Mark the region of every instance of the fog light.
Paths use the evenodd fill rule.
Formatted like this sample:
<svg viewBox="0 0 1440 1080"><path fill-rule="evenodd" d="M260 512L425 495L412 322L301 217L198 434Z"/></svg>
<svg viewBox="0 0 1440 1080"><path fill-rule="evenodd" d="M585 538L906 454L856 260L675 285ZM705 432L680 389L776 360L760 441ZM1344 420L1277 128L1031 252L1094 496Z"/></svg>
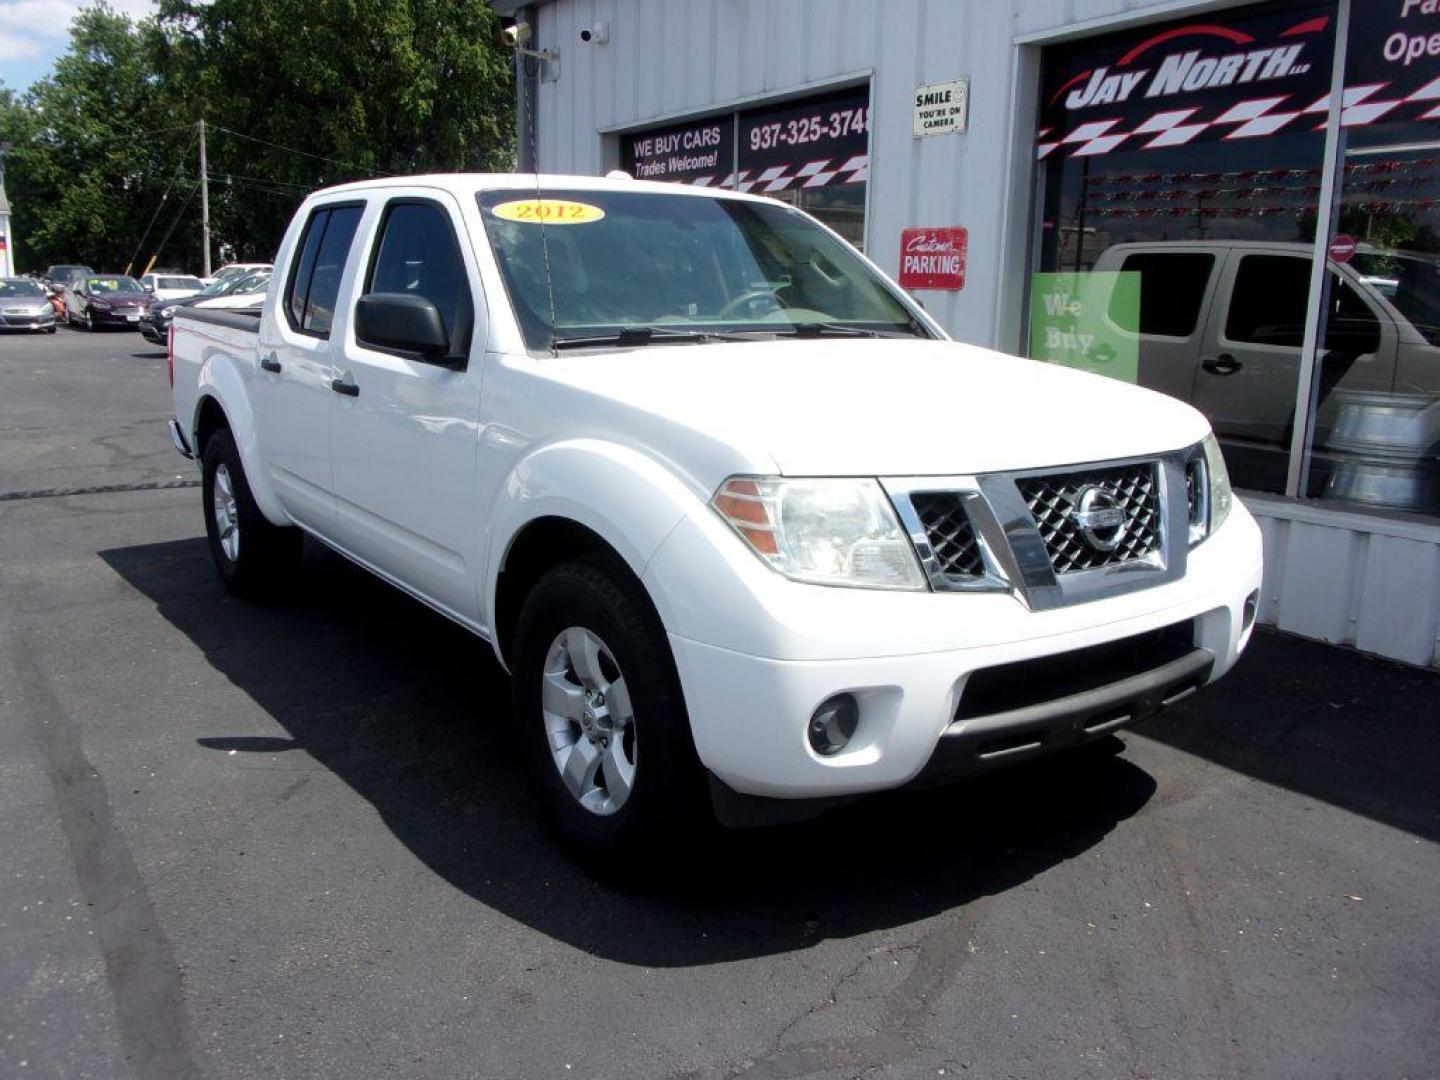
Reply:
<svg viewBox="0 0 1440 1080"><path fill-rule="evenodd" d="M1258 589L1249 594L1244 603L1242 617L1242 631L1250 629L1256 618L1258 607Z"/></svg>
<svg viewBox="0 0 1440 1080"><path fill-rule="evenodd" d="M858 724L858 705L854 696L848 693L842 693L829 698L818 707L811 718L808 727L808 738L813 749L822 756L832 756L844 749L856 731Z"/></svg>

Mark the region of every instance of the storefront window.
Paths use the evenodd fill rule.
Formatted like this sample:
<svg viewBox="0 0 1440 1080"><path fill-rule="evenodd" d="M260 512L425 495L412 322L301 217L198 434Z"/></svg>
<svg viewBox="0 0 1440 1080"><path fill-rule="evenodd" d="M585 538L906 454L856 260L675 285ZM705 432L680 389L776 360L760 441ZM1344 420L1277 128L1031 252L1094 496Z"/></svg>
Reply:
<svg viewBox="0 0 1440 1080"><path fill-rule="evenodd" d="M627 134L622 137L622 166L637 178L729 188L774 197L805 209L858 247L863 246L865 201L869 170L869 88L861 86L811 98Z"/></svg>
<svg viewBox="0 0 1440 1080"><path fill-rule="evenodd" d="M1431 48L1440 18L1402 0L1352 0L1339 154L1342 163L1336 212L1326 239L1330 268L1316 368L1306 494L1373 507L1432 514L1440 513L1440 121L1440 60Z"/></svg>
<svg viewBox="0 0 1440 1080"><path fill-rule="evenodd" d="M1333 3L1286 3L1256 5L1054 47L1044 53L1038 154L1041 172L1038 272L1031 281L1029 355L1133 381L1191 402L1209 417L1225 449L1232 476L1240 487L1284 491L1299 383L1309 281L1325 147L1324 122L1336 23Z"/></svg>

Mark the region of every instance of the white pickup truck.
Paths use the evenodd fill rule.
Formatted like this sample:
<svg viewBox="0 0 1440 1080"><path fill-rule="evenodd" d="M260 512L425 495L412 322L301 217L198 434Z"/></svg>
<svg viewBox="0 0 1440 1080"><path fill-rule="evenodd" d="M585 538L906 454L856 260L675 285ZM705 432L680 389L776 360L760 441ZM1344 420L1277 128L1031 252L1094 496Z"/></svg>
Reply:
<svg viewBox="0 0 1440 1080"><path fill-rule="evenodd" d="M306 533L488 640L514 679L515 716L543 802L564 836L590 857L627 859L689 842L698 826L800 816L862 793L961 777L1102 737L1213 681L1234 664L1252 632L1261 578L1260 532L1233 493L1207 421L1189 405L1138 387L952 342L926 313L859 253L809 216L770 199L614 178L455 175L369 181L307 197L284 238L261 316L179 309L170 340L175 447L200 463L208 542L224 583L241 592L282 585Z"/></svg>

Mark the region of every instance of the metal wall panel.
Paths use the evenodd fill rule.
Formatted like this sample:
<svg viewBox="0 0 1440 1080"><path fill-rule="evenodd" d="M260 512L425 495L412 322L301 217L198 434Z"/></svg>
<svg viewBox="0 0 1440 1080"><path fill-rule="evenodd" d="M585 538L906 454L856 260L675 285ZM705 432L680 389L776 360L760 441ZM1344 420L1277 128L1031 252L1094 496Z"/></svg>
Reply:
<svg viewBox="0 0 1440 1080"><path fill-rule="evenodd" d="M1259 523L1264 538L1266 564L1259 621L1310 638L1345 645L1420 666L1440 667L1440 526L1412 520L1376 518L1273 497L1247 494L1244 499Z"/></svg>

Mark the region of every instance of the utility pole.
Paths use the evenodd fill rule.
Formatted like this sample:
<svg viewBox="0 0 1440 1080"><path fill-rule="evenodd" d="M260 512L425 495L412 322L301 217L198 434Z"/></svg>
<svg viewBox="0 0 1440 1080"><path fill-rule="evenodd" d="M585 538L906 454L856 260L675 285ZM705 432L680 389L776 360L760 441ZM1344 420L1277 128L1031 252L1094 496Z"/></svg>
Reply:
<svg viewBox="0 0 1440 1080"><path fill-rule="evenodd" d="M205 121L203 117L198 122L199 163L201 190L202 242L203 249L202 264L202 277L207 278L211 277L211 255L207 156L205 130Z"/></svg>

